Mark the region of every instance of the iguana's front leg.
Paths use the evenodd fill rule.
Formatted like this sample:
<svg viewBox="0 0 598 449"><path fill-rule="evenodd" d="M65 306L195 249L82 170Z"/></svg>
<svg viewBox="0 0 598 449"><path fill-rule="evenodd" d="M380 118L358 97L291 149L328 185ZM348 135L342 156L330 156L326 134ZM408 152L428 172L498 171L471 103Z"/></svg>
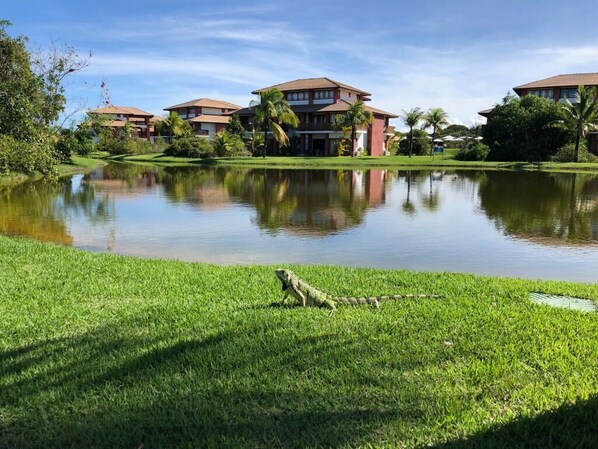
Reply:
<svg viewBox="0 0 598 449"><path fill-rule="evenodd" d="M298 290L294 288L292 287L294 286L289 286L284 292L283 297L281 303L286 306L289 295L290 296L294 297L304 308L306 305L306 299L304 295Z"/></svg>

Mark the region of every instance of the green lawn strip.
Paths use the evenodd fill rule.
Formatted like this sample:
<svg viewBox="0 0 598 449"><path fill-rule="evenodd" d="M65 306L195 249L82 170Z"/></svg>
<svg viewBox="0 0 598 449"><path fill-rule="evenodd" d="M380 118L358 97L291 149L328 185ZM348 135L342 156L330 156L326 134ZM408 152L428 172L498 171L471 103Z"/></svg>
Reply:
<svg viewBox="0 0 598 449"><path fill-rule="evenodd" d="M544 162L538 163L514 162L459 161L454 159L454 153L447 154L445 158L425 156L415 156L411 158L404 156L372 157L368 156L351 158L347 157L292 157L218 158L203 159L197 158L183 158L171 156L167 156L162 153L151 153L153 154L109 156L105 160L128 162L150 162L154 163L183 165L192 164L219 165L229 165L255 167L314 168L362 168L366 169L381 168L438 169L449 168L484 169L568 172L572 171L589 172L598 172L598 163L566 163Z"/></svg>
<svg viewBox="0 0 598 449"><path fill-rule="evenodd" d="M58 176L68 176L79 173L86 173L96 168L108 164L105 160L89 157L73 156L71 164L60 164L56 166L56 172ZM37 173L31 175L17 174L6 176L0 176L0 186L11 187L27 181L43 178L41 174Z"/></svg>
<svg viewBox="0 0 598 449"><path fill-rule="evenodd" d="M72 156L72 164L61 164L57 166L57 169L59 176L65 176L77 173L84 173L92 170L98 167L103 166L107 164L107 162L103 160L95 158L78 156Z"/></svg>
<svg viewBox="0 0 598 449"><path fill-rule="evenodd" d="M598 438L598 315L532 305L528 298L530 290L598 299L598 285L494 278L460 274L313 266L289 266L312 285L338 295L368 295L388 293L444 294L444 298L385 302L379 311L367 306L341 307L332 318L325 309L279 308L280 285L270 266L222 266L142 259L87 252L25 240L0 237L0 448L54 448L77 447L111 448L256 447L386 447L390 448L445 447L597 447Z"/></svg>

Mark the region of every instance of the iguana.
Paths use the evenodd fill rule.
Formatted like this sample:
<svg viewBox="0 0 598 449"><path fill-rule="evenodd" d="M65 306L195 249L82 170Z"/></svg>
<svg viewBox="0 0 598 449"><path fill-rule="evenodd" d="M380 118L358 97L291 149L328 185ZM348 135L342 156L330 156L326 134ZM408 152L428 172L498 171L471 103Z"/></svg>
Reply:
<svg viewBox="0 0 598 449"><path fill-rule="evenodd" d="M442 296L436 295L415 295L411 294L378 296L368 297L351 297L333 296L311 286L291 271L283 269L279 269L274 272L282 284L283 297L282 302L283 305L287 303L289 296L293 297L304 307L308 306L323 307L329 308L331 314L335 311L338 304L357 305L366 304L370 304L378 308L380 307L380 301L410 298L439 298Z"/></svg>

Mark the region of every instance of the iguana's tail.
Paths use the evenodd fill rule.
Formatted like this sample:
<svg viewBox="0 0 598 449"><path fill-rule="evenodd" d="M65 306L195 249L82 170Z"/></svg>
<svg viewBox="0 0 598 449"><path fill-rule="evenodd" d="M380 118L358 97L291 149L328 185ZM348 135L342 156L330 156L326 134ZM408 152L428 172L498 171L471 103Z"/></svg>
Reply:
<svg viewBox="0 0 598 449"><path fill-rule="evenodd" d="M370 304L378 308L381 301L392 300L406 299L421 298L441 298L440 295L412 294L404 294L402 295L388 295L369 297L333 297L332 300L341 304L355 305Z"/></svg>

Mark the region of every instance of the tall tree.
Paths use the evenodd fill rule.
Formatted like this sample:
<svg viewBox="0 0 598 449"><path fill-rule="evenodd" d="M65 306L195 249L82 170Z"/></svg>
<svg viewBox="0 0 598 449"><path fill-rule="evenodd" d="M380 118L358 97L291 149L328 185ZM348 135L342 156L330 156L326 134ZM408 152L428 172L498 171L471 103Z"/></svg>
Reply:
<svg viewBox="0 0 598 449"><path fill-rule="evenodd" d="M349 108L346 113L335 116L335 128L341 129L346 127L351 129L351 157L353 157L355 152L355 141L357 129L359 127L372 124L373 116L371 112L367 110L365 106L361 100L357 100L349 106Z"/></svg>
<svg viewBox="0 0 598 449"><path fill-rule="evenodd" d="M33 171L48 172L57 161L55 145L59 141L58 130L52 127L64 109L66 98L63 83L65 77L83 68L87 63L68 47L58 50L54 49L38 56L32 54L27 48L28 40L25 36L11 37L6 30L12 24L5 20L0 20L0 143L4 146L3 155L5 170L27 173ZM68 156L63 152L69 146L60 148L60 157Z"/></svg>
<svg viewBox="0 0 598 449"><path fill-rule="evenodd" d="M239 136L241 138L245 138L246 131L242 123L238 114L232 114L229 122L227 127L227 131L231 134Z"/></svg>
<svg viewBox="0 0 598 449"><path fill-rule="evenodd" d="M266 158L267 140L268 131L272 133L274 139L281 145L288 145L289 139L282 126L286 124L296 128L299 122L298 118L292 110L285 98L283 93L278 88L272 88L259 92L260 97L258 101L252 100L249 107L253 109L255 116L255 124L263 129L264 141L263 157Z"/></svg>
<svg viewBox="0 0 598 449"><path fill-rule="evenodd" d="M562 107L565 114L565 122L575 131L576 135L574 155L574 162L578 162L579 156L579 149L580 139L586 137L588 131L593 130L598 128L598 103L596 100L596 89L593 87L587 87L580 85L576 93L575 103L571 103L567 98Z"/></svg>
<svg viewBox="0 0 598 449"><path fill-rule="evenodd" d="M412 156L413 148L413 128L417 126L422 119L424 114L419 107L415 107L408 111L403 110L403 121L405 125L409 127L409 158L413 157Z"/></svg>
<svg viewBox="0 0 598 449"><path fill-rule="evenodd" d="M432 108L423 115L424 124L424 128L432 127L433 131L432 136L432 140L430 150L430 155L433 155L434 143L436 136L437 131L442 129L442 127L448 125L448 114L441 108Z"/></svg>
<svg viewBox="0 0 598 449"><path fill-rule="evenodd" d="M492 117L482 129L483 142L491 148L486 160L492 161L541 161L550 159L557 151L571 140L574 135L564 126L550 126L557 124L565 124L565 114L561 105L549 99L533 95L526 95L521 98L508 95L502 103L495 106L492 111Z"/></svg>

